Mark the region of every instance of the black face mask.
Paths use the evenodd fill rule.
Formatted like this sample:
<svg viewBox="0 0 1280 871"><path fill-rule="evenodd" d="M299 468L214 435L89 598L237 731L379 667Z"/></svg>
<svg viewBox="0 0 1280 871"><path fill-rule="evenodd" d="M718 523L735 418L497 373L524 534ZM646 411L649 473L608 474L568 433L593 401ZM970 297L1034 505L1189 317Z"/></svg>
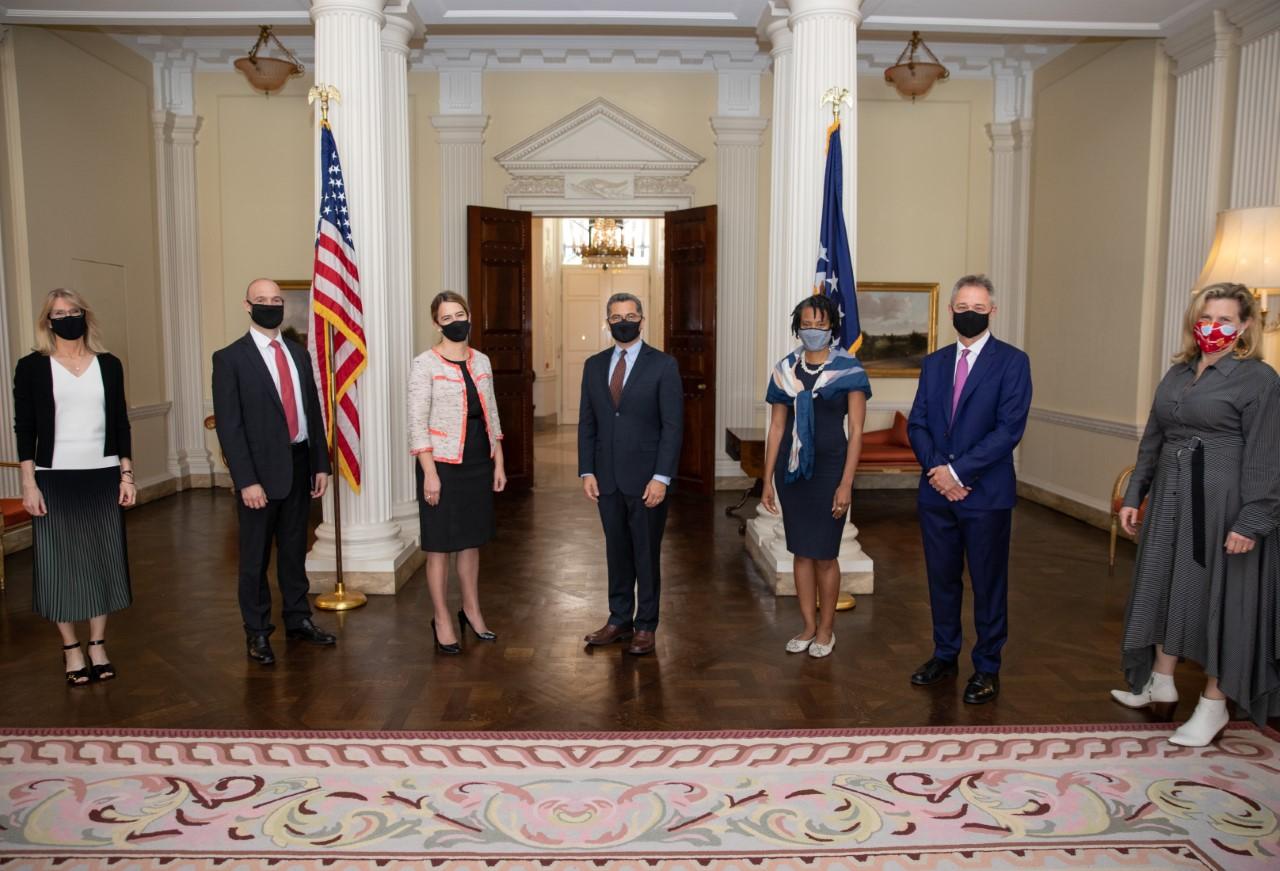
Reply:
<svg viewBox="0 0 1280 871"><path fill-rule="evenodd" d="M469 336L471 326L469 321L456 321L456 320L442 326L441 330L444 336L449 340L455 342L461 342L466 341Z"/></svg>
<svg viewBox="0 0 1280 871"><path fill-rule="evenodd" d="M65 340L72 341L79 340L85 335L87 328L86 317L82 314L56 319L50 319L51 329L57 336Z"/></svg>
<svg viewBox="0 0 1280 871"><path fill-rule="evenodd" d="M989 314L972 311L953 312L953 325L958 334L965 338L973 338L979 336L989 328Z"/></svg>
<svg viewBox="0 0 1280 871"><path fill-rule="evenodd" d="M634 322L624 320L616 323L611 323L609 326L612 337L618 342L623 344L627 344L635 340L639 336L641 328L641 322L638 321Z"/></svg>
<svg viewBox="0 0 1280 871"><path fill-rule="evenodd" d="M252 304L251 313L251 318L254 323L265 329L273 330L280 326L284 318L284 305L274 305Z"/></svg>

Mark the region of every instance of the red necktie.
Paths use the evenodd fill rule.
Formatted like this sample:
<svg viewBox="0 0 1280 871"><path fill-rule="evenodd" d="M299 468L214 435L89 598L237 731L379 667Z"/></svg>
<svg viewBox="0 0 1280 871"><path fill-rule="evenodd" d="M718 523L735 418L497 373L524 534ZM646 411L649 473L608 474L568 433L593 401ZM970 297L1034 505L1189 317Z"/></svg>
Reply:
<svg viewBox="0 0 1280 871"><path fill-rule="evenodd" d="M612 374L609 387L615 409L620 406L620 401L623 389L626 370L626 357L625 352L620 355Z"/></svg>
<svg viewBox="0 0 1280 871"><path fill-rule="evenodd" d="M293 381L291 371L282 346L278 340L272 340L269 345L275 350L275 360L279 381L281 399L284 408L291 443L296 440L299 432L299 425Z"/></svg>

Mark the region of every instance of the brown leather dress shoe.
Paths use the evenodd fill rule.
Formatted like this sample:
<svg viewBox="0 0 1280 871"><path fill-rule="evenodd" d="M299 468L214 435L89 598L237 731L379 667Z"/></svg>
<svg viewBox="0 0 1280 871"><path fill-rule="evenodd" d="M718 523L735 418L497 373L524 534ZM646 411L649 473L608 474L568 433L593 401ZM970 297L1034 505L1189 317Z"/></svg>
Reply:
<svg viewBox="0 0 1280 871"><path fill-rule="evenodd" d="M630 646L627 651L628 654L639 656L650 654L654 652L655 646L655 631L636 630Z"/></svg>
<svg viewBox="0 0 1280 871"><path fill-rule="evenodd" d="M619 641L623 641L631 639L633 635L632 627L622 626L608 623L600 629L585 636L584 640L588 645L597 646L604 646Z"/></svg>

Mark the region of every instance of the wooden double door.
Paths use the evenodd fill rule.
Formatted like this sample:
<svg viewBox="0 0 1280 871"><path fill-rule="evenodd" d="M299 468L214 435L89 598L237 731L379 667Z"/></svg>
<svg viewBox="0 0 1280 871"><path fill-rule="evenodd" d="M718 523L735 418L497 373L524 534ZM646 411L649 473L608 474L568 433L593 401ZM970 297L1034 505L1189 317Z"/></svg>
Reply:
<svg viewBox="0 0 1280 871"><path fill-rule="evenodd" d="M468 210L468 296L472 311L472 342L490 357L494 372L494 386L504 434L504 451L509 487L520 490L533 485L533 384L532 215L527 212L472 206ZM686 490L710 495L715 484L716 274L716 206L710 206L665 213L664 350L676 358L684 386L684 436L677 483Z"/></svg>

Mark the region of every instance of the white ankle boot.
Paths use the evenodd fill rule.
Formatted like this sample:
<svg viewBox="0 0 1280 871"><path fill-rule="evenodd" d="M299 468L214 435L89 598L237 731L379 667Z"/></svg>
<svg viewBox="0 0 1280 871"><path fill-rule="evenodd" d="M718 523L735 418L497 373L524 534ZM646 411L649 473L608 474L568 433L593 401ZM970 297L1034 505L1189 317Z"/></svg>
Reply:
<svg viewBox="0 0 1280 871"><path fill-rule="evenodd" d="M1229 722L1226 699L1214 700L1201 696L1192 717L1175 731L1169 740L1176 745L1190 747L1201 747L1209 745Z"/></svg>
<svg viewBox="0 0 1280 871"><path fill-rule="evenodd" d="M1153 705L1176 705L1179 698L1172 676L1153 672L1142 691L1138 693L1116 690L1111 691L1112 698L1121 704L1131 708L1141 708Z"/></svg>

